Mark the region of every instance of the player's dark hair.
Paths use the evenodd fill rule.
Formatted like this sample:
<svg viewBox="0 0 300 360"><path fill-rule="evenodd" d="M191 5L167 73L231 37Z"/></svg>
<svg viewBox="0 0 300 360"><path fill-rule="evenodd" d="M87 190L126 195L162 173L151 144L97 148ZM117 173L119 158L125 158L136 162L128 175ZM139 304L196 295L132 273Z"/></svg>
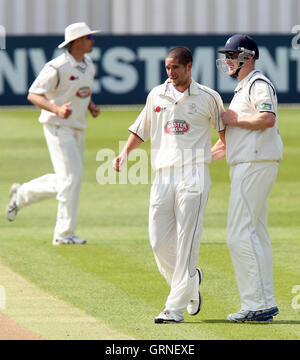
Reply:
<svg viewBox="0 0 300 360"><path fill-rule="evenodd" d="M178 59L178 62L183 65L186 66L188 63L193 62L193 58L192 53L188 48L184 47L176 47L169 50L169 51L166 56L166 58L173 58Z"/></svg>

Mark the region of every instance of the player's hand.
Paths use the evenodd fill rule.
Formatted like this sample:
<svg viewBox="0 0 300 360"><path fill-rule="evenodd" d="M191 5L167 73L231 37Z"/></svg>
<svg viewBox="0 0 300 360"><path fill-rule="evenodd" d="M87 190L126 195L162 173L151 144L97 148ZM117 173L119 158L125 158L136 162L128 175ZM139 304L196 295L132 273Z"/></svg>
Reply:
<svg viewBox="0 0 300 360"><path fill-rule="evenodd" d="M120 172L121 170L122 165L126 162L127 157L125 153L121 153L120 155L116 157L113 161L113 168L116 170L114 171Z"/></svg>
<svg viewBox="0 0 300 360"><path fill-rule="evenodd" d="M238 122L238 116L237 112L234 111L230 109L227 109L229 110L223 112L221 115L222 120L225 125L236 126L237 126Z"/></svg>
<svg viewBox="0 0 300 360"><path fill-rule="evenodd" d="M71 104L71 102L70 102L63 105L59 106L57 112L56 111L57 116L63 119L67 119L72 113L72 109L70 108Z"/></svg>
<svg viewBox="0 0 300 360"><path fill-rule="evenodd" d="M88 108L91 114L94 118L98 116L100 113L100 107L95 104L92 102L90 103Z"/></svg>

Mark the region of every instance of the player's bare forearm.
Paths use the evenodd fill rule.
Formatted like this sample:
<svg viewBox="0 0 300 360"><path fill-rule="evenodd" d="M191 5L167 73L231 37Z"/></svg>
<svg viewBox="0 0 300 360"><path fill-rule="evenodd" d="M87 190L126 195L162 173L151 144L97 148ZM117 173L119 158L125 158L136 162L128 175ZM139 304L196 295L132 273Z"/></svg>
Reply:
<svg viewBox="0 0 300 360"><path fill-rule="evenodd" d="M114 159L113 164L114 169L118 172L120 171L123 164L125 163L130 152L139 147L139 145L144 141L134 133L131 133L128 139L126 144L120 154Z"/></svg>
<svg viewBox="0 0 300 360"><path fill-rule="evenodd" d="M139 146L143 141L142 139L135 134L133 133L132 132L129 136L129 137L126 144L120 154L125 154L127 157L130 153L130 152L139 147Z"/></svg>
<svg viewBox="0 0 300 360"><path fill-rule="evenodd" d="M221 114L223 123L230 126L234 126L243 128L251 130L263 130L267 128L273 127L275 123L275 114L271 112L258 112L252 115L246 116L239 116L238 113L230 109Z"/></svg>
<svg viewBox="0 0 300 360"><path fill-rule="evenodd" d="M33 93L29 93L27 99L33 104L42 109L55 113L57 109L57 106L53 103L52 103L43 95Z"/></svg>
<svg viewBox="0 0 300 360"><path fill-rule="evenodd" d="M64 104L60 106L55 104L51 102L43 95L33 93L29 93L27 99L33 104L40 108L56 114L57 116L61 118L66 119L71 115L72 111L70 108L71 104L71 102Z"/></svg>
<svg viewBox="0 0 300 360"><path fill-rule="evenodd" d="M264 129L273 127L275 123L275 114L270 112L260 112L256 114L251 116L249 116L239 117L239 126L247 129L254 130L264 130Z"/></svg>
<svg viewBox="0 0 300 360"><path fill-rule="evenodd" d="M226 153L225 133L225 131L219 133L219 138L215 145L211 148L212 162L213 162L224 157L225 157Z"/></svg>

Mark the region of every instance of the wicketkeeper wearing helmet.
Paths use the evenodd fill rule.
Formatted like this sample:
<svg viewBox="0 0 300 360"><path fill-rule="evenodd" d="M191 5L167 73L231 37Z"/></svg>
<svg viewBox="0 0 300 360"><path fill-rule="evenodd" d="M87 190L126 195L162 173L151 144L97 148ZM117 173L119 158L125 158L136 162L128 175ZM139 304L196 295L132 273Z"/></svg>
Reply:
<svg viewBox="0 0 300 360"><path fill-rule="evenodd" d="M274 296L272 262L272 249L268 231L268 196L276 180L279 163L283 156L283 145L278 130L277 100L275 87L268 78L255 68L255 63L259 56L259 50L255 41L249 35L237 34L228 39L223 50L219 51L226 58L217 60L217 67L238 81L229 109L222 114L223 123L226 124L226 150L223 142L217 142L212 149L214 160L226 155L227 162L230 166L231 192L228 214L227 241L235 271L241 302L241 311L227 316L230 321L242 322L250 320L261 321L271 321L279 312Z"/></svg>

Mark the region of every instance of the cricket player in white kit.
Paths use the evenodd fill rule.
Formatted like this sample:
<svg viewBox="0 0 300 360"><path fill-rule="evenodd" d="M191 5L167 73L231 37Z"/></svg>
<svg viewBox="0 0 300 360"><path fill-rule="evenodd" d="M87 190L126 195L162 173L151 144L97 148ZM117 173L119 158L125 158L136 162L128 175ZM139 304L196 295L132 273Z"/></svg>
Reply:
<svg viewBox="0 0 300 360"><path fill-rule="evenodd" d="M277 176L279 163L283 156L283 145L278 130L277 99L274 85L259 71L255 69L255 62L259 55L259 50L257 45L251 37L241 34L236 34L228 39L224 49L218 52L225 54L225 59L217 59L217 66L232 77L237 78L238 83L228 110L222 114L223 121L226 125L226 158L230 168L231 192L228 215L227 236L227 241L235 271L241 302L241 311L228 315L228 320L237 322L252 321L271 321L279 312L275 301L273 283L272 249L268 231L268 196L275 182ZM224 143L218 142L212 149L214 160L225 154Z"/></svg>
<svg viewBox="0 0 300 360"><path fill-rule="evenodd" d="M7 207L6 214L9 221L15 220L18 210L28 205L47 198L56 197L58 201L57 221L54 232L53 245L68 244L83 244L87 241L74 235L77 223L79 198L81 185L85 144L85 130L87 126L87 110L89 110L94 118L99 115L99 108L91 101L91 96L95 71L92 61L86 54L92 51L94 42L92 35L100 31L93 31L84 23L76 23L68 26L65 31L65 40L58 48L68 45L68 49L61 55L46 64L30 88L28 98L31 102L42 109L39 120L42 124L51 159L55 173L42 176L21 185L15 184L10 189L10 201Z"/></svg>
<svg viewBox="0 0 300 360"><path fill-rule="evenodd" d="M184 320L184 314L186 307L189 315L195 315L200 311L201 299L199 288L203 275L201 270L197 266L204 213L211 183L208 166L211 161L211 126L220 134L220 138L224 138L224 126L221 120L221 113L223 109L223 103L218 93L193 81L191 77L192 55L189 49L182 47L178 47L170 50L165 59L166 70L169 78L165 83L154 88L149 94L144 108L133 125L129 128L131 134L126 145L119 156L114 161L114 167L118 172L129 154L143 142L150 138L151 142L151 159L152 167L157 173L151 189L149 215L149 233L150 241L159 270L166 280L170 287L170 292L165 305L165 309L155 319L155 323L180 322Z"/></svg>

